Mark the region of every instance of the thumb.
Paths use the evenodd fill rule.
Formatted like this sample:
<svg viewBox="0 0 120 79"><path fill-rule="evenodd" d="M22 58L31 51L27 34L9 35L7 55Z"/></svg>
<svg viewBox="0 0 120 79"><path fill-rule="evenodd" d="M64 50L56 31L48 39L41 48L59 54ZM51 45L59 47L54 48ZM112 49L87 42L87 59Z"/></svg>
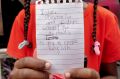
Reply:
<svg viewBox="0 0 120 79"><path fill-rule="evenodd" d="M82 79L80 78L85 79L100 79L99 73L96 71L92 69L85 68L81 69L77 68L76 69L72 69L71 71L65 73L65 75L66 79Z"/></svg>

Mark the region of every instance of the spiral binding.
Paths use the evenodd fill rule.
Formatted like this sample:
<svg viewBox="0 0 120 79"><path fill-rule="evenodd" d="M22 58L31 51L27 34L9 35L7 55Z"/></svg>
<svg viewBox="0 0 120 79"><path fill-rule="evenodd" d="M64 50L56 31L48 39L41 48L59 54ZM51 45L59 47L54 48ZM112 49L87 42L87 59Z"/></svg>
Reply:
<svg viewBox="0 0 120 79"><path fill-rule="evenodd" d="M69 3L80 2L84 2L81 0L38 0L38 4L40 2L43 4L47 4L60 3Z"/></svg>

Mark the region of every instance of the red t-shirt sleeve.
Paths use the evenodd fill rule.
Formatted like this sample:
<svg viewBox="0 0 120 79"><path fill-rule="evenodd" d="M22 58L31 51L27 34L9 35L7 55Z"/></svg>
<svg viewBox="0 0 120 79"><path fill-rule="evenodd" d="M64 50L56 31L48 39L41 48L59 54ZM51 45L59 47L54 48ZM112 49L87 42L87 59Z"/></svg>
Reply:
<svg viewBox="0 0 120 79"><path fill-rule="evenodd" d="M26 56L27 48L27 47L22 48L24 49L18 49L18 45L24 40L24 25L23 27L24 23L24 10L22 10L15 19L14 23L13 24L11 32L9 41L7 49L8 56L9 55L15 58L21 58Z"/></svg>
<svg viewBox="0 0 120 79"><path fill-rule="evenodd" d="M120 60L120 32L118 24L118 21L115 15L111 14L108 14L106 17L106 29L105 33L106 31L105 36L104 47L103 52L104 50L102 57L102 62L109 63L114 62L118 60Z"/></svg>

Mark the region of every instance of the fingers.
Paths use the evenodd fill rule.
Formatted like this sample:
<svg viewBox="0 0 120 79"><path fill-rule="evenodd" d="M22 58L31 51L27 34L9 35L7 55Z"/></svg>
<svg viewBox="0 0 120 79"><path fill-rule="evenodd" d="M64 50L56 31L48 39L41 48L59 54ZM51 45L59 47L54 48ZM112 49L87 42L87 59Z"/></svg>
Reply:
<svg viewBox="0 0 120 79"><path fill-rule="evenodd" d="M17 62L16 60L14 67L19 69L26 68L37 70L46 70L50 68L50 63L46 62L46 61L35 58L30 57L26 57L21 59L20 58Z"/></svg>
<svg viewBox="0 0 120 79"><path fill-rule="evenodd" d="M77 69L73 69L69 72L65 73L65 77L68 79L100 79L99 73L96 71L92 69L84 68L85 69L81 69L75 68Z"/></svg>
<svg viewBox="0 0 120 79"><path fill-rule="evenodd" d="M49 73L47 72L41 72L34 70L25 68L23 69L14 69L10 74L10 79L49 79Z"/></svg>

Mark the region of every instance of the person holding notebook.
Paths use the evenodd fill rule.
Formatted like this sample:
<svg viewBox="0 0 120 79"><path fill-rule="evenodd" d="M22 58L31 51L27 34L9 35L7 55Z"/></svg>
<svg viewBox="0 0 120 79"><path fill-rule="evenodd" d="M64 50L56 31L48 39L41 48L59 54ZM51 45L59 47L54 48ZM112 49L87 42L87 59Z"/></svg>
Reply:
<svg viewBox="0 0 120 79"><path fill-rule="evenodd" d="M94 4L90 3L84 3L84 21L85 27L84 25L85 31L85 54L87 58L87 67L85 68L80 69L80 68L71 69L71 70L67 72L66 71L64 76L59 74L55 75L58 76L55 78L59 79L63 78L62 77L66 79L111 79L117 79L117 68L116 63L119 59L120 61L120 31L118 25L117 19L115 15L109 11L97 5L98 4L98 0L94 0ZM7 50L7 53L11 56L18 59L15 63L14 68L10 75L10 79L49 79L51 73L46 71L49 70L51 66L51 64L46 60L38 59L34 57L35 53L34 54L36 47L36 39L35 32L36 34L35 23L35 5L30 5L30 0L25 0L25 10L23 10L19 13L14 22ZM22 42L25 46L21 49L18 49L18 45Z"/></svg>

